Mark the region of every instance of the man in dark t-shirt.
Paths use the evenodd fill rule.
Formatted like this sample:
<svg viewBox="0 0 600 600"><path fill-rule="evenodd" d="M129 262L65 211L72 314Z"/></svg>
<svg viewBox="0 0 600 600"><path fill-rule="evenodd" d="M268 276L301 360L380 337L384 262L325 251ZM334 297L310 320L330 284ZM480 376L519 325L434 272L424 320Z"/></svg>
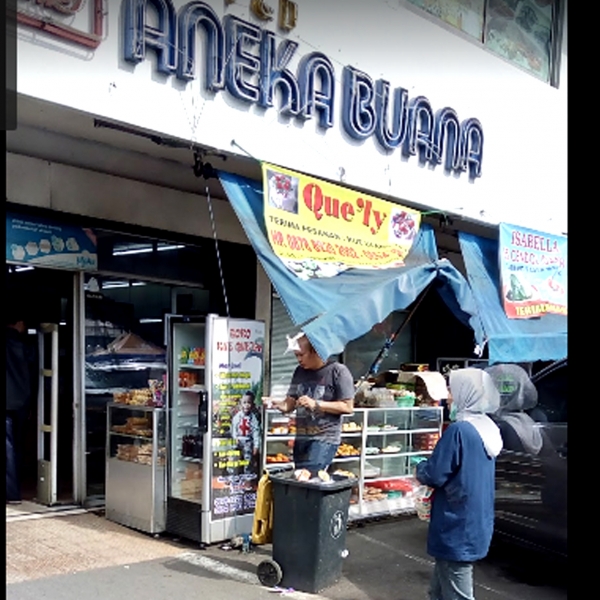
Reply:
<svg viewBox="0 0 600 600"><path fill-rule="evenodd" d="M294 445L294 461L297 469L307 469L314 475L320 470L329 468L339 446L341 437L341 419L343 414L351 414L353 410L353 399L355 390L352 375L346 366L337 362L326 362L321 359L307 338L303 336L297 340L298 344L294 352L299 363L295 371L285 400L272 402L272 406L285 413L296 410L296 439Z"/></svg>

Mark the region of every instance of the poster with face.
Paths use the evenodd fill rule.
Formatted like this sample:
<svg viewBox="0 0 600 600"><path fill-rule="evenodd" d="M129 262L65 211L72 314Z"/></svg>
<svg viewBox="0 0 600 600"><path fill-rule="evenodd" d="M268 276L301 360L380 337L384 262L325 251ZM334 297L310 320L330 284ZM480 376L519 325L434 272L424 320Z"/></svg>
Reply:
<svg viewBox="0 0 600 600"><path fill-rule="evenodd" d="M216 520L234 516L253 513L256 505L256 493L261 467L260 453L262 436L261 414L258 405L262 396L263 370L264 323L235 319L222 318L215 321L212 352L212 491L211 495L212 519Z"/></svg>

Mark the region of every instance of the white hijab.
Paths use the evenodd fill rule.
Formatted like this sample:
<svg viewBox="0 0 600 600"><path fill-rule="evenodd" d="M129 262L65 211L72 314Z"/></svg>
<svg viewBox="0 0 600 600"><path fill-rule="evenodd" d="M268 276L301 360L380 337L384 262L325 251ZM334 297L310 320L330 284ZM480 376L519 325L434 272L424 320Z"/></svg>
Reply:
<svg viewBox="0 0 600 600"><path fill-rule="evenodd" d="M499 455L503 445L500 432L498 426L484 413L494 413L500 405L500 396L492 378L481 369L470 368L451 370L449 382L452 397L452 401L455 406L457 421L466 421L472 424L480 435L487 453L492 459Z"/></svg>

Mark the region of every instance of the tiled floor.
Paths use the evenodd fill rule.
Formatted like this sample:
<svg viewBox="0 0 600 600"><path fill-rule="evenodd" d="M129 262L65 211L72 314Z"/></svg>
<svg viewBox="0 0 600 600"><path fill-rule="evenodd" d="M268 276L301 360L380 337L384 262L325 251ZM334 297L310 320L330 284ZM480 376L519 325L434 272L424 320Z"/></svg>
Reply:
<svg viewBox="0 0 600 600"><path fill-rule="evenodd" d="M6 584L57 575L113 566L133 564L139 562L177 555L186 549L181 545L137 532L109 521L100 514L85 512L79 514L57 511L45 510L39 505L24 504L7 506L6 539Z"/></svg>
<svg viewBox="0 0 600 600"><path fill-rule="evenodd" d="M59 513L76 511L81 512L85 512L80 507L73 505L63 505L52 507L45 506L31 501L24 501L20 504L6 504L6 516L7 522L15 520L22 520L30 518L55 515Z"/></svg>

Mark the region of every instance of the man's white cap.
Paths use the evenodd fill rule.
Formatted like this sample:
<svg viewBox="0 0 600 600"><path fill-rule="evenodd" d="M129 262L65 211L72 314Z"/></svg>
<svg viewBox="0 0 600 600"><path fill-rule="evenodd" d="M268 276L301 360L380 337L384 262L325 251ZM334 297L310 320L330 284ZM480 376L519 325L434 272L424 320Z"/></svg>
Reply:
<svg viewBox="0 0 600 600"><path fill-rule="evenodd" d="M299 339L306 335L301 331L292 337L286 334L287 343L287 347L283 354L286 354L292 352L300 351L301 349L299 343Z"/></svg>

